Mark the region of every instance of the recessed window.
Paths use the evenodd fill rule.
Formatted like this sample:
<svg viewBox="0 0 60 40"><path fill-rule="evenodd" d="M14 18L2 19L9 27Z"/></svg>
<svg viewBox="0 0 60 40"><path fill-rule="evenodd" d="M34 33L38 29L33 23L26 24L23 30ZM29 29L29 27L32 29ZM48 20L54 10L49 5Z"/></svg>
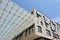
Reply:
<svg viewBox="0 0 60 40"><path fill-rule="evenodd" d="M33 33L34 31L34 24L31 26L29 26L31 27L27 29L25 34L27 35L24 36L27 36Z"/></svg>
<svg viewBox="0 0 60 40"><path fill-rule="evenodd" d="M33 27L29 28L29 33L32 34L33 32Z"/></svg>
<svg viewBox="0 0 60 40"><path fill-rule="evenodd" d="M51 34L49 30L46 30L46 34L49 36L51 36Z"/></svg>
<svg viewBox="0 0 60 40"><path fill-rule="evenodd" d="M43 26L43 22L41 22L42 27Z"/></svg>
<svg viewBox="0 0 60 40"><path fill-rule="evenodd" d="M59 39L59 36L57 34L53 33L54 40L55 39Z"/></svg>
<svg viewBox="0 0 60 40"><path fill-rule="evenodd" d="M47 18L46 17L45 22L49 24L49 18Z"/></svg>
<svg viewBox="0 0 60 40"><path fill-rule="evenodd" d="M56 30L55 24L52 23L51 28L51 29L54 33Z"/></svg>
<svg viewBox="0 0 60 40"><path fill-rule="evenodd" d="M45 22L46 27L49 27L49 24Z"/></svg>
<svg viewBox="0 0 60 40"><path fill-rule="evenodd" d="M50 24L49 23L49 19L44 17L44 21L47 28L48 28Z"/></svg>
<svg viewBox="0 0 60 40"><path fill-rule="evenodd" d="M28 34L28 30L26 30L25 36L29 35Z"/></svg>
<svg viewBox="0 0 60 40"><path fill-rule="evenodd" d="M13 39L11 40L23 40L22 34L24 33L22 33Z"/></svg>
<svg viewBox="0 0 60 40"><path fill-rule="evenodd" d="M30 13L33 14L33 12Z"/></svg>
<svg viewBox="0 0 60 40"><path fill-rule="evenodd" d="M38 32L42 33L42 29L39 25L38 28Z"/></svg>
<svg viewBox="0 0 60 40"><path fill-rule="evenodd" d="M41 17L41 15L37 14L37 18Z"/></svg>
<svg viewBox="0 0 60 40"><path fill-rule="evenodd" d="M22 40L23 39L21 35L20 38L20 40Z"/></svg>

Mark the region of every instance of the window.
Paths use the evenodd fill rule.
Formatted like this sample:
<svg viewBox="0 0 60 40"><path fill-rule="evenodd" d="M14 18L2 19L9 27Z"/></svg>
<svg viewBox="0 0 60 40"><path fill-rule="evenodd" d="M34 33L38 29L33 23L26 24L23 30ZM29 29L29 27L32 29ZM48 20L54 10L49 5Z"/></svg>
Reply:
<svg viewBox="0 0 60 40"><path fill-rule="evenodd" d="M47 28L51 28L48 26L50 26L50 22L48 18L45 18L45 16L43 16L45 24Z"/></svg>
<svg viewBox="0 0 60 40"><path fill-rule="evenodd" d="M28 30L26 30L25 36L29 35L28 34Z"/></svg>
<svg viewBox="0 0 60 40"><path fill-rule="evenodd" d="M49 27L49 24L45 22L46 27Z"/></svg>
<svg viewBox="0 0 60 40"><path fill-rule="evenodd" d="M20 38L20 40L22 40L23 39L21 35Z"/></svg>
<svg viewBox="0 0 60 40"><path fill-rule="evenodd" d="M23 33L21 33L21 34L12 39L13 40L23 40L23 36L22 38Z"/></svg>
<svg viewBox="0 0 60 40"><path fill-rule="evenodd" d="M51 29L54 33L56 30L55 24L52 23L51 28Z"/></svg>
<svg viewBox="0 0 60 40"><path fill-rule="evenodd" d="M30 28L29 29L29 34L33 33L33 27L32 27Z"/></svg>
<svg viewBox="0 0 60 40"><path fill-rule="evenodd" d="M42 34L42 29L39 25L38 27L38 32L41 32Z"/></svg>
<svg viewBox="0 0 60 40"><path fill-rule="evenodd" d="M17 38L13 38L15 39L11 39L13 40L17 40Z"/></svg>
<svg viewBox="0 0 60 40"><path fill-rule="evenodd" d="M42 27L43 26L43 22L41 22Z"/></svg>
<svg viewBox="0 0 60 40"><path fill-rule="evenodd" d="M33 12L30 13L33 14Z"/></svg>
<svg viewBox="0 0 60 40"><path fill-rule="evenodd" d="M41 15L37 14L37 18L41 17Z"/></svg>
<svg viewBox="0 0 60 40"><path fill-rule="evenodd" d="M47 18L46 17L45 22L49 24L49 19Z"/></svg>
<svg viewBox="0 0 60 40"><path fill-rule="evenodd" d="M51 36L51 34L49 30L46 30L46 34L49 36Z"/></svg>
<svg viewBox="0 0 60 40"><path fill-rule="evenodd" d="M45 23L46 27L49 27L50 23L49 25L49 21L47 17L45 20Z"/></svg>
<svg viewBox="0 0 60 40"><path fill-rule="evenodd" d="M25 35L26 33L26 37L27 36L33 33L34 31L34 23L32 26L29 26L31 27L27 29Z"/></svg>
<svg viewBox="0 0 60 40"><path fill-rule="evenodd" d="M57 34L53 33L54 40L55 38L58 39L59 39L59 36Z"/></svg>

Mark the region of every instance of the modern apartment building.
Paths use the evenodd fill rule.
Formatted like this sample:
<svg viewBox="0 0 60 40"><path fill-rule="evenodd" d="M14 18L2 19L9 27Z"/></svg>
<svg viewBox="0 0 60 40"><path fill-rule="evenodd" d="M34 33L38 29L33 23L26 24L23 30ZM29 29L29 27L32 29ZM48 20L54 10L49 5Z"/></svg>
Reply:
<svg viewBox="0 0 60 40"><path fill-rule="evenodd" d="M48 17L41 12L36 9L33 9L32 12L30 12L26 10L19 6L15 3L10 0L0 0L0 40L60 40L60 32L59 34L60 30L59 32L60 28L60 24L54 22Z"/></svg>

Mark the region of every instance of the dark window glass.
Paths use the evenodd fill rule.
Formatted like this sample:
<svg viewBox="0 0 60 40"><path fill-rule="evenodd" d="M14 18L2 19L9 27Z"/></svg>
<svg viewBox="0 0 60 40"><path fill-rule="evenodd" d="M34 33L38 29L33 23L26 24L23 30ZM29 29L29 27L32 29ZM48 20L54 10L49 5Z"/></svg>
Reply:
<svg viewBox="0 0 60 40"><path fill-rule="evenodd" d="M33 14L33 12L30 13Z"/></svg>
<svg viewBox="0 0 60 40"><path fill-rule="evenodd" d="M55 38L58 39L59 39L59 36L57 34L53 33L54 40Z"/></svg>
<svg viewBox="0 0 60 40"><path fill-rule="evenodd" d="M51 36L51 34L49 30L46 30L46 34L49 36Z"/></svg>
<svg viewBox="0 0 60 40"><path fill-rule="evenodd" d="M37 16L37 18L41 17L41 16L36 10Z"/></svg>
<svg viewBox="0 0 60 40"><path fill-rule="evenodd" d="M43 26L43 22L41 22L42 27Z"/></svg>
<svg viewBox="0 0 60 40"><path fill-rule="evenodd" d="M33 27L32 27L30 28L29 29L29 34L33 33Z"/></svg>
<svg viewBox="0 0 60 40"><path fill-rule="evenodd" d="M41 15L37 14L37 18L41 17Z"/></svg>
<svg viewBox="0 0 60 40"><path fill-rule="evenodd" d="M31 27L27 29L26 32L26 36L27 36L33 33L34 31L34 24L31 26L29 26Z"/></svg>
<svg viewBox="0 0 60 40"><path fill-rule="evenodd" d="M39 25L38 27L38 32L41 32L42 34L42 29Z"/></svg>
<svg viewBox="0 0 60 40"><path fill-rule="evenodd" d="M45 22L46 27L50 26L49 25L49 24Z"/></svg>
<svg viewBox="0 0 60 40"><path fill-rule="evenodd" d="M24 33L22 33L13 39L11 40L23 40L22 34Z"/></svg>
<svg viewBox="0 0 60 40"><path fill-rule="evenodd" d="M25 36L29 35L28 34L28 31L26 30Z"/></svg>
<svg viewBox="0 0 60 40"><path fill-rule="evenodd" d="M55 24L52 23L51 28L51 29L54 33L56 31L56 27Z"/></svg>

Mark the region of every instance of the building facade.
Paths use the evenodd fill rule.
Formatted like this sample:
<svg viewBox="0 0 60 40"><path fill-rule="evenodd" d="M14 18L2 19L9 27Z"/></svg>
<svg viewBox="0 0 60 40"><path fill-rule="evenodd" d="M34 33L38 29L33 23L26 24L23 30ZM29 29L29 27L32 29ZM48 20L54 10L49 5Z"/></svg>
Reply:
<svg viewBox="0 0 60 40"><path fill-rule="evenodd" d="M39 12L37 9L33 9L32 12L30 12L17 5L18 4L14 3L10 0L0 0L0 40L60 40L60 34L58 33L60 29L60 24L53 22L50 18L43 14L41 13L43 12ZM57 33L57 31L58 31L58 32Z"/></svg>
<svg viewBox="0 0 60 40"><path fill-rule="evenodd" d="M45 15L39 12L38 10L34 9L33 10L31 13L34 17L34 23L31 25L29 25L31 26L26 29L20 34L13 39L14 40L60 40L60 34L56 32L56 31L60 29L60 25L54 22L49 18Z"/></svg>

